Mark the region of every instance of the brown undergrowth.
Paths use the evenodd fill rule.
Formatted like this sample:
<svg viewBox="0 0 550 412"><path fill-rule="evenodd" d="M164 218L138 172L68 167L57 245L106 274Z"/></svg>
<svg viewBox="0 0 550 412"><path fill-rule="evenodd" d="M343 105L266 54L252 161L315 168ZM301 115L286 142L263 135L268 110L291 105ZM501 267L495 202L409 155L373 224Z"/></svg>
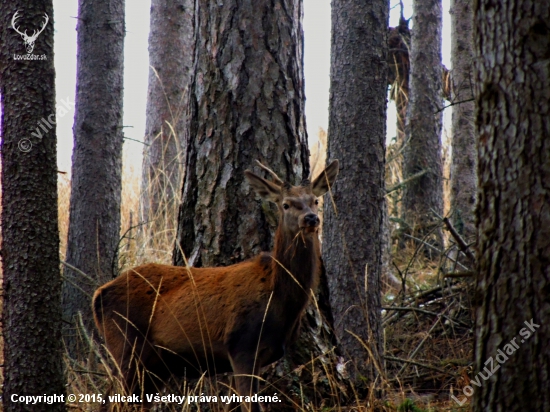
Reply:
<svg viewBox="0 0 550 412"><path fill-rule="evenodd" d="M469 411L469 401L460 406L452 399L451 395L463 400L462 389L469 381L473 358L474 322L472 306L474 261L472 249L467 245L474 239L461 239L448 220L435 215L433 231L443 228L446 250L435 249L429 240L429 234L424 237L411 233L404 235L403 226L415 227L401 220L400 200L403 183L400 165L400 148L393 144L388 148L386 170L386 186L389 190L387 197L392 247L389 260L390 272L382 279L385 285L382 297L382 325L384 329L386 371L389 388L386 394L385 402L398 411ZM444 153L444 209L446 215L450 214L449 193L450 170L449 139L447 135Z"/></svg>
<svg viewBox="0 0 550 412"><path fill-rule="evenodd" d="M283 402L267 405L269 410L326 411L402 411L406 412L439 411L469 411L468 402L461 407L451 399L452 394L462 399L462 388L469 383L468 375L471 371L473 344L473 317L471 307L472 286L471 273L473 265L463 253L458 252L457 241L449 234L447 240L448 249L432 255L433 259L428 260L423 250L431 246L419 239L407 239L404 248L397 250L397 241L392 251L391 274L398 281L384 286L382 319L384 331L385 368L374 393L380 396L370 398L350 384L342 367L344 360L339 354L328 330L320 330L312 338L320 341L324 352L297 365L282 361L267 369L262 376L262 394L271 395L277 393ZM149 261L170 263L175 233L168 234L154 245L140 237L138 217L140 171L125 165L123 180L120 255L119 268L124 269ZM117 367L95 336L96 331L82 331L82 339L89 349L85 359L77 363L66 358L67 394L123 394L124 390L117 376ZM158 393L199 396L203 394L220 396L231 394L232 380L228 375L202 378L193 382L177 379L168 382L168 388ZM67 238L70 191L70 181L67 175L59 175L59 223L62 260ZM224 411L235 409L225 404L204 402L200 404L157 404L155 411ZM69 411L98 411L100 403L68 402ZM319 308L311 305L304 322L323 315ZM313 169L317 163L325 165L323 154L314 149L312 155ZM122 412L135 410L131 405L115 404L112 410ZM399 172L394 170L393 177L399 180ZM399 205L390 205L390 209L397 210Z"/></svg>
<svg viewBox="0 0 550 412"><path fill-rule="evenodd" d="M457 253L454 245L439 255L439 259L427 260L421 249L428 246L419 241L409 241L406 247L393 257L393 265L402 283L401 287L388 287L383 296L382 322L385 336L385 351L386 371L390 388L387 401L395 405L410 405L404 410L417 411L425 410L436 411L469 411L468 402L461 407L452 399L451 395L463 399L462 388L467 385L473 357L474 324L472 308L473 285L470 264L462 253L458 254L458 263L453 260Z"/></svg>

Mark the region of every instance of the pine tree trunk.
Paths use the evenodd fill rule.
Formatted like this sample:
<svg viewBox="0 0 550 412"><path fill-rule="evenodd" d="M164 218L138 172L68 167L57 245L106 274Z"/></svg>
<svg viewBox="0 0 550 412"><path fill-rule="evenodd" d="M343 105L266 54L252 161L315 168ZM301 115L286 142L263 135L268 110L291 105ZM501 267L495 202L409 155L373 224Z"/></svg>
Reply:
<svg viewBox="0 0 550 412"><path fill-rule="evenodd" d="M288 0L245 2L230 0L220 3L200 0L195 14L197 33L195 72L190 87L190 126L186 173L184 181L182 205L179 212L177 246L174 252L174 263L181 266L184 262L184 254L193 266L229 265L250 257L263 250L270 250L272 245L275 211L256 201L243 173L248 168L258 170L254 160L259 159L282 177L294 183L309 174L307 141L304 119L304 93L302 55L301 1Z"/></svg>
<svg viewBox="0 0 550 412"><path fill-rule="evenodd" d="M496 370L491 378L483 381L480 387L474 387L473 410L481 412L502 411L550 411L550 345L550 304L550 141L550 59L550 3L519 0L495 3L487 0L481 0L475 5L476 53L479 57L476 72L477 133L479 137L479 198L476 213L478 228L478 272L477 295L480 301L476 316L476 337L475 354L476 372L488 375L487 370ZM499 349L509 358L498 362Z"/></svg>
<svg viewBox="0 0 550 412"><path fill-rule="evenodd" d="M368 378L371 384L377 373L374 364L382 365L382 332L380 322L380 283L383 211L385 199L385 186L384 182L387 78L387 28L389 9L388 3L382 0L371 2L334 0L332 4L331 87L329 108L328 159L339 159L341 163L339 178L332 190L332 199L324 202L323 251L336 334L343 354L353 364L349 371L358 384L361 376ZM375 359L371 359L357 337L361 339L370 346Z"/></svg>
<svg viewBox="0 0 550 412"><path fill-rule="evenodd" d="M388 43L389 50L388 55L388 60L389 72L388 81L391 87L391 98L395 101L397 114L396 125L396 144L398 151L405 143L405 125L409 96L410 55L409 57L411 33L408 25L409 21L401 17L399 25L389 30Z"/></svg>
<svg viewBox="0 0 550 412"><path fill-rule="evenodd" d="M141 189L141 221L145 223L142 234L153 243L172 244L174 238L183 176L185 147L184 134L187 122L188 88L194 53L194 0L153 0L151 7L149 45L149 86L147 99L145 143Z"/></svg>
<svg viewBox="0 0 550 412"><path fill-rule="evenodd" d="M407 179L420 172L427 171L424 175L407 183L404 188L402 206L403 219L407 222L415 236L423 237L433 230L434 210L439 216L443 214L442 151L441 141L442 119L441 109L443 105L442 90L441 55L442 11L441 0L414 0L413 5L414 9L410 59L411 66L410 77L410 96L406 124L406 136L407 142L403 152L404 159L403 178ZM442 246L441 230L435 230L431 242L440 247Z"/></svg>
<svg viewBox="0 0 550 412"><path fill-rule="evenodd" d="M244 169L260 170L255 163L257 159L271 168L280 176L292 183L297 183L309 175L309 162L304 114L302 2L290 0L260 0L255 2L231 0L221 3L199 0L195 14L197 33L194 69L190 89L190 130L182 203L179 211L177 244L174 253L174 264L183 265L186 259L194 266L216 266L229 265L251 257L262 251L272 250L277 211L269 203L259 203L244 177ZM271 404L271 409L285 411L293 408L292 402L302 402L307 397L310 402L330 396L330 386L316 380L322 367L318 362L327 360L334 350L330 311L326 289L326 280L322 277L317 305L310 305L305 316L298 342L287 350L287 356L264 372L267 391L279 390L289 395L279 404ZM295 372L295 367L306 364L300 375ZM325 392L316 398L320 389ZM310 362L316 358L315 366Z"/></svg>
<svg viewBox="0 0 550 412"><path fill-rule="evenodd" d="M2 258L3 280L3 314L2 318L4 382L2 396L4 412L44 409L43 404L32 407L22 402L12 402L12 396L31 395L62 395L65 391L63 368L61 331L61 280L59 268L59 249L57 187L54 46L54 21L52 1L35 0L0 2L1 25L4 29L0 31L0 92L2 100L2 161ZM19 17L15 25L20 31L30 33L41 29L46 14L49 20L36 40L32 53L36 56L45 56L45 60L15 60L14 55L27 55L21 36L11 29L11 19L17 11ZM65 411L64 403L56 403L48 406L48 411ZM39 133L41 123L46 130Z"/></svg>
<svg viewBox="0 0 550 412"><path fill-rule="evenodd" d="M407 20L401 15L398 27L388 29L388 83L390 87L390 97L396 104L396 131L395 142L387 146L385 172L385 181L390 187L400 184L403 180L403 149L406 143L405 134L405 125L409 96L410 55L409 57L411 35ZM391 266L392 258L392 226L390 217L397 218L401 217L401 190L397 189L388 193L384 214L383 228L384 232L384 241L382 279L384 289L384 283L401 288L401 282L393 275Z"/></svg>
<svg viewBox="0 0 550 412"><path fill-rule="evenodd" d="M65 322L64 335L66 345L72 358L77 356L79 340L76 328L78 312L82 314L84 325L92 331L93 325L91 313L91 297L95 288L113 277L117 266L117 250L120 233L121 171L123 138L122 121L123 83L123 48L125 31L124 0L79 0L79 14L77 28L78 36L76 111L73 129L74 140L70 209L66 262L88 275L92 279L87 279L77 272L66 267L64 271L63 312Z"/></svg>
<svg viewBox="0 0 550 412"><path fill-rule="evenodd" d="M451 0L452 45L451 55L453 68L452 73L452 81L453 103L457 103L452 108L452 152L451 175L451 203L453 224L460 234L470 241L475 237L475 225L474 221L477 184L477 157L475 140L474 109L473 93L473 0Z"/></svg>

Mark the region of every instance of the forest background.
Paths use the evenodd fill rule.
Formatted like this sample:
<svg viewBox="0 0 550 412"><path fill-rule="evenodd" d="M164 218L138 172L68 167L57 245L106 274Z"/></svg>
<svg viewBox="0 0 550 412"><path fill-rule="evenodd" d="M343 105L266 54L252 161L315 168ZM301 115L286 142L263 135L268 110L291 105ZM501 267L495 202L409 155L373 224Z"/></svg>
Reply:
<svg viewBox="0 0 550 412"><path fill-rule="evenodd" d="M149 68L145 63L149 59L147 47L148 43L150 16L150 0L133 0L126 2L126 31L124 53L124 112L125 138L123 162L126 175L141 176L143 146L142 142L145 134L145 113ZM330 53L330 0L304 0L304 68L306 103L305 107L307 127L310 148L315 146L320 128L326 131L328 127L328 120ZM58 102L67 98L74 103L76 76L76 30L77 2L65 0L54 0L55 15L55 44L56 92ZM58 169L70 174L73 145L73 128L74 111L58 118L57 128L58 144ZM451 45L450 0L443 0L442 62L447 68L451 69ZM391 139L396 136L396 112L394 100L388 100L387 137ZM398 26L401 8L399 1L391 1L389 27ZM444 112L443 144L446 144L446 130L450 129L451 108ZM404 15L408 20L412 15L412 0L403 0ZM412 29L412 21L408 24Z"/></svg>

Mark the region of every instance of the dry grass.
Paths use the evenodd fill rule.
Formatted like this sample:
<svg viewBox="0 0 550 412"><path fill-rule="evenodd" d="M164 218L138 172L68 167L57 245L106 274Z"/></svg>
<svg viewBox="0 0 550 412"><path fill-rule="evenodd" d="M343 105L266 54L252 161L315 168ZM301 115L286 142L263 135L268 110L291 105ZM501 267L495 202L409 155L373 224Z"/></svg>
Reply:
<svg viewBox="0 0 550 412"><path fill-rule="evenodd" d="M449 258L456 254L453 246L443 253L438 260L427 260L421 249L427 246L419 242L409 242L405 248L400 250L393 260L398 276L404 280L405 288L390 289L383 295L383 324L386 340L385 348L387 375L392 387L400 393L415 401L415 405L431 410L468 411L470 406L467 402L462 408L448 397L453 394L458 397L463 386L467 385L467 372L470 371L473 357L473 321L471 305L472 285L467 279L453 280L444 278L445 273L458 271L456 263Z"/></svg>
<svg viewBox="0 0 550 412"><path fill-rule="evenodd" d="M383 397L369 402L357 394L334 367L341 361L329 353L292 372L295 376L308 376L315 394L311 399L304 397L300 380L291 387L279 387L276 380L267 385L267 393L274 392L281 394L291 411L408 411L412 412L433 411L469 411L468 402L462 408L449 399L450 394L458 395L463 386L468 384L468 374L472 357L472 323L469 298L471 292L468 282L451 282L443 280L443 273L454 270L455 266L444 253L439 260L428 260L419 251L423 246L420 242L409 241L405 248L394 254L395 276L402 278L405 289L388 286L383 298L383 306L390 308L400 307L404 310L387 309L383 315L386 357L386 367L382 381ZM168 233L152 245L137 228L139 212L140 171L125 161L123 176L121 216L121 233L124 237L119 264L123 269L148 261L170 263L176 233ZM68 384L67 393L92 394L125 393L117 376L115 365L103 348L86 335L82 334L89 347L89 355L84 362L75 363L66 358ZM164 392L185 395L215 394L228 393L231 382L228 377L219 376L210 378L205 377L192 385L184 380L174 380ZM70 193L70 181L66 175L59 175L59 225L62 260L66 248ZM319 144L311 146L312 175L316 175L326 162L326 132L319 130ZM157 405L154 410L165 411L230 410L222 404L185 404ZM97 411L99 404L90 402L69 404L70 409L76 411ZM401 179L399 168L390 164L387 170L390 184ZM116 404L113 410L124 412L135 410L130 405ZM290 371L274 371L282 383ZM397 211L399 196L389 199L391 206Z"/></svg>

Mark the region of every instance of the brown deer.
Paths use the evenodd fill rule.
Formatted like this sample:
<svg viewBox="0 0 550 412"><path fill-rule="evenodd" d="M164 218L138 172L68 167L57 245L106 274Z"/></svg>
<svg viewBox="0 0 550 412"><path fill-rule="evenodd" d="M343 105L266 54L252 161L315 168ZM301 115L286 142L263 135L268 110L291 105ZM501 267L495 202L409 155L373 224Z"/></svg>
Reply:
<svg viewBox="0 0 550 412"><path fill-rule="evenodd" d="M242 396L258 393L258 381L254 377L261 368L281 358L298 336L300 320L312 292L316 287L320 270L319 218L317 214L318 197L326 193L335 181L340 166L336 159L312 182L305 178L298 187L284 182L272 171L258 162L261 167L272 175L274 181L268 181L247 170L245 176L250 185L261 198L276 203L280 212L273 253L263 253L252 259L226 267L201 268L148 264L131 269L98 289L93 297L93 308L96 325L105 340L105 344L118 366L127 391L139 395L156 393L170 376L200 377L206 371L209 375L234 371L238 393ZM242 403L243 411L260 411L258 403ZM151 405L144 403L143 408L148 409Z"/></svg>

